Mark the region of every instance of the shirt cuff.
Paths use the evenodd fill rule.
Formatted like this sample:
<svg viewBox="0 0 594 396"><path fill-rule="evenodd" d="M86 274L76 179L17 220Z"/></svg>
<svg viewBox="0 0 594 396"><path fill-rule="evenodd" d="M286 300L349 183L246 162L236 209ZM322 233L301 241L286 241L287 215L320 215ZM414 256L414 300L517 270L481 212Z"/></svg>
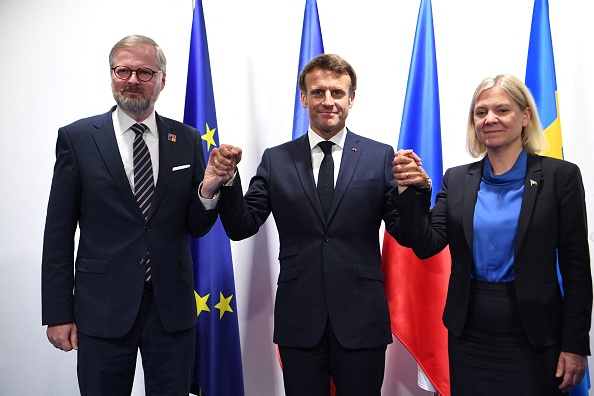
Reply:
<svg viewBox="0 0 594 396"><path fill-rule="evenodd" d="M218 191L211 199L205 198L200 195L201 188L202 186L202 182L201 182L198 189L198 194L197 194L203 206L206 210L210 210L214 209L217 205L220 198Z"/></svg>
<svg viewBox="0 0 594 396"><path fill-rule="evenodd" d="M200 195L201 188L202 186L202 182L201 182L198 189L198 196L201 202L206 210L210 210L214 209L217 205L220 199L220 195L218 191L217 191L211 199L205 198ZM236 171L233 177L227 182L222 186L233 186L237 175L237 171Z"/></svg>

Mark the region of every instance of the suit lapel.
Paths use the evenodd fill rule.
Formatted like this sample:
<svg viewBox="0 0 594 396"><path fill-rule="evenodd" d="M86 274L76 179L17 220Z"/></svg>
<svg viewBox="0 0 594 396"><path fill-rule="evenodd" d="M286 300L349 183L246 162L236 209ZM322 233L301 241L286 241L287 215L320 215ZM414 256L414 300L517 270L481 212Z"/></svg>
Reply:
<svg viewBox="0 0 594 396"><path fill-rule="evenodd" d="M332 204L329 212L328 221L332 218L345 194L350 183L353 177L363 151L363 147L361 139L347 129L347 132L343 149L342 158L334 193Z"/></svg>
<svg viewBox="0 0 594 396"><path fill-rule="evenodd" d="M128 179L126 175L115 135L112 117L112 113L115 108L115 105L109 112L100 117L99 121L94 126L96 129L91 132L93 138L104 163L116 185L120 190L124 200L132 212L136 212L138 216L143 217L142 213L135 199Z"/></svg>
<svg viewBox="0 0 594 396"><path fill-rule="evenodd" d="M155 192L147 220L151 218L157 209L161 202L170 180L175 159L177 145L175 142L168 140L168 134L173 133L173 129L165 122L163 118L156 114L156 118L158 131L159 145L159 172L155 189Z"/></svg>
<svg viewBox="0 0 594 396"><path fill-rule="evenodd" d="M332 204L329 213L327 221L324 216L313 176L311 157L311 150L307 135L295 140L292 152L297 173L301 182L305 194L321 220L328 222L332 218L345 194L354 174L360 159L363 150L363 146L358 136L347 130L340 167L334 193Z"/></svg>
<svg viewBox="0 0 594 396"><path fill-rule="evenodd" d="M475 206L482 175L485 159L482 160L482 161L472 164L465 179L464 188L463 215L463 227L466 240L470 250L472 251L473 237L473 225Z"/></svg>
<svg viewBox="0 0 594 396"><path fill-rule="evenodd" d="M527 171L524 185L524 189L518 223L518 227L515 245L515 254L517 255L520 247L526 235L537 196L543 181L542 178L542 170L539 157L536 155L528 155Z"/></svg>
<svg viewBox="0 0 594 396"><path fill-rule="evenodd" d="M323 220L324 216L313 176L311 156L311 150L307 133L301 137L293 141L292 152L295 168L305 194L318 215Z"/></svg>

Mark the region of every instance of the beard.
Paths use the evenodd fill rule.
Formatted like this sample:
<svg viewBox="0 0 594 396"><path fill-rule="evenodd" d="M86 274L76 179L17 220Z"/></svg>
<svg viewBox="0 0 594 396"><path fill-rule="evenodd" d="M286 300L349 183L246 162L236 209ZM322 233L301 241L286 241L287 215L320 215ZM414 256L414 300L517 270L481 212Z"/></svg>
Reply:
<svg viewBox="0 0 594 396"><path fill-rule="evenodd" d="M149 97L144 89L138 87L126 86L118 91L113 91L113 96L116 102L124 112L131 115L142 116L154 105L158 96L153 98ZM138 92L142 94L142 98L132 98L124 96L124 92Z"/></svg>

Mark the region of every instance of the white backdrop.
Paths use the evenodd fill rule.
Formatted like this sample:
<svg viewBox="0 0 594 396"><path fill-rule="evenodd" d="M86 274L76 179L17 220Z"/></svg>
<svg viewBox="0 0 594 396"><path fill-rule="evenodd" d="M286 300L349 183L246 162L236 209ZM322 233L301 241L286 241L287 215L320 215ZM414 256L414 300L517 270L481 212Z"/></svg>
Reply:
<svg viewBox="0 0 594 396"><path fill-rule="evenodd" d="M54 159L57 128L80 118L105 112L113 105L109 80L108 53L112 45L125 35L136 33L152 36L163 48L168 59L167 84L157 104L157 112L182 121L192 13L192 0L157 1L85 0L0 0L0 41L2 88L0 95L0 179L3 187L0 199L0 395L77 395L76 354L57 351L47 342L40 320L40 267L44 221ZM265 148L290 140L297 68L305 0L204 0L220 141L243 147L242 172L246 188ZM444 168L471 161L465 150L466 118L472 92L482 78L493 73L512 73L524 78L533 2L529 0L433 0L433 8L441 103ZM397 144L419 1L341 0L317 0L326 53L338 53L353 65L359 76L358 92L347 125L355 132L393 145ZM255 237L232 244L246 392L246 396L283 395L282 380L272 340L272 312L277 273L278 240L272 217ZM592 124L594 81L591 77L593 25L584 0L569 1L549 0L563 133L565 158L581 166L590 208L594 207L594 172L591 166L594 140ZM416 386L416 363L397 341L389 347L384 395L427 395ZM144 394L141 380L135 382L134 395ZM590 244L594 247L594 234L590 233Z"/></svg>

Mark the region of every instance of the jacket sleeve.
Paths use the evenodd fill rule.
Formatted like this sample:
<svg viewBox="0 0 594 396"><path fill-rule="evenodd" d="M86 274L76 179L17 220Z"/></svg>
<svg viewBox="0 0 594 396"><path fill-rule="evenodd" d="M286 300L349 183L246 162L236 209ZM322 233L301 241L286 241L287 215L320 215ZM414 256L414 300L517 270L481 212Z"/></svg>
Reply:
<svg viewBox="0 0 594 396"><path fill-rule="evenodd" d="M447 171L442 180L443 185L437 196L436 204L432 210L429 210L430 202L430 194L427 192L419 194L414 188L408 188L401 194L397 194L393 196L393 201L399 212L399 216L397 224L397 232L403 242L413 249L414 253L421 259L425 259L433 256L443 250L447 245L446 218L447 183L448 174Z"/></svg>
<svg viewBox="0 0 594 396"><path fill-rule="evenodd" d="M564 295L563 302L563 321L562 350L583 355L590 354L590 344L589 331L591 323L592 307L592 283L588 239L585 193L579 168L575 165L565 162L567 173L559 177L565 183L560 193L560 199L558 209L559 228L558 235L558 260L562 281Z"/></svg>
<svg viewBox="0 0 594 396"><path fill-rule="evenodd" d="M42 324L47 325L68 323L74 321L73 303L74 271L74 238L80 213L81 187L76 158L68 135L64 127L59 129L56 147L56 159L47 211L43 245L42 262Z"/></svg>
<svg viewBox="0 0 594 396"><path fill-rule="evenodd" d="M225 186L221 188L220 218L224 228L229 238L236 241L245 239L257 233L260 227L266 220L271 212L269 185L270 175L270 163L269 150L265 150L256 174L250 181L250 186L244 197L242 193L241 179L238 171L233 186Z"/></svg>
<svg viewBox="0 0 594 396"><path fill-rule="evenodd" d="M190 204L186 221L186 225L189 233L194 237L198 238L206 234L213 226L217 219L219 207L218 205L214 208L210 210L205 209L198 195L198 190L204 176L205 166L206 168L201 138L198 131L194 129L194 140L195 144L194 153L194 173L192 179L192 184L190 200Z"/></svg>

